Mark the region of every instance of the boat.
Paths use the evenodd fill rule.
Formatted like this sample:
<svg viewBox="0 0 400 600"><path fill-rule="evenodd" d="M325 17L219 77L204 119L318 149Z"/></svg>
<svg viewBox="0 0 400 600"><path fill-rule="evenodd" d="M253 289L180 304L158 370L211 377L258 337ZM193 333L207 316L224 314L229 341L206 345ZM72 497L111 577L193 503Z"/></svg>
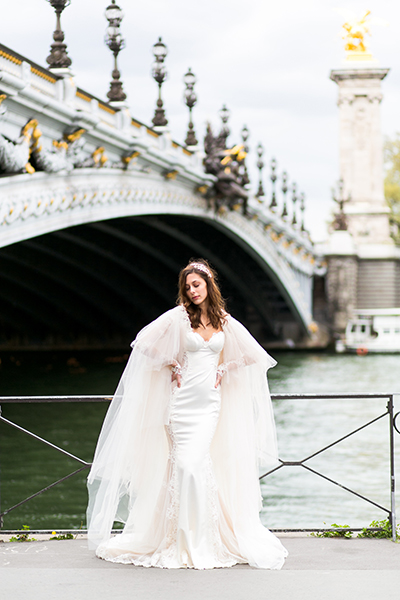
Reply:
<svg viewBox="0 0 400 600"><path fill-rule="evenodd" d="M352 352L361 355L365 355L369 353L400 353L400 308L385 309L359 309L354 312L354 316L348 321L345 332L345 337L336 341L336 353Z"/></svg>

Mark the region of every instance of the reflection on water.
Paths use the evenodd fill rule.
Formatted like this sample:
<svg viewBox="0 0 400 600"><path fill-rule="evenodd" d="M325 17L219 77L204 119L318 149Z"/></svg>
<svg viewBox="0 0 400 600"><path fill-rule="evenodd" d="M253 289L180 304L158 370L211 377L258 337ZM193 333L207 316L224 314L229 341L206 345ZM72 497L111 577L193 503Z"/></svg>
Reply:
<svg viewBox="0 0 400 600"><path fill-rule="evenodd" d="M355 527L367 525L371 520L385 518L384 512L337 487L301 467L285 467L264 480L262 486L264 498L263 522L271 527L319 527L325 523L347 523ZM316 393L389 393L399 391L400 356L352 356L287 352L276 354L279 365L269 372L271 392ZM122 372L126 357L98 353L54 354L43 353L35 355L2 356L0 371L0 395L112 394ZM281 400L274 403L281 459L299 461L385 411L385 400L359 400ZM378 504L389 508L388 423L387 417L305 463L310 467L366 496ZM78 468L79 464L1 423L0 432L2 495L1 500L2 510ZM79 404L57 405L2 405L3 415L86 460L90 460L107 406L103 404ZM86 492L85 471L6 516L4 528L19 528L26 523L32 528L78 528L85 523Z"/></svg>

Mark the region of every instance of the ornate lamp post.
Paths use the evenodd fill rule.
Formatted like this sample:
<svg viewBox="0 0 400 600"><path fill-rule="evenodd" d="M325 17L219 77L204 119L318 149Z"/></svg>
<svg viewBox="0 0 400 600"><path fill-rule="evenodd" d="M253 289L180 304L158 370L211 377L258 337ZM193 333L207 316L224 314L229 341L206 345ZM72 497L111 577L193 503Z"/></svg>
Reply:
<svg viewBox="0 0 400 600"><path fill-rule="evenodd" d="M241 132L242 141L243 141L244 150L247 154L249 152L249 148L247 145L247 140L249 136L249 131L246 125L244 125Z"/></svg>
<svg viewBox="0 0 400 600"><path fill-rule="evenodd" d="M196 77L189 68L183 79L186 87L184 95L185 99L185 102L189 109L189 120L187 136L185 142L186 146L194 146L198 144L198 142L195 135L193 122L192 119L192 110L197 102L197 97L194 91L194 86L196 82Z"/></svg>
<svg viewBox="0 0 400 600"><path fill-rule="evenodd" d="M292 196L293 208L293 212L292 225L296 225L297 223L296 212L297 192L297 185L298 184L294 183L292 185Z"/></svg>
<svg viewBox="0 0 400 600"><path fill-rule="evenodd" d="M305 194L303 193L301 193L300 198L300 202L301 220L301 231L305 232L304 219L305 201Z"/></svg>
<svg viewBox="0 0 400 600"><path fill-rule="evenodd" d="M164 61L167 55L167 49L160 36L157 43L153 45L153 53L155 57L155 61L152 68L152 76L158 84L159 90L159 96L157 102L157 107L155 111L155 114L152 120L154 126L165 126L169 123L165 116L165 111L163 108L163 103L161 95L162 85L168 75L164 63Z"/></svg>
<svg viewBox="0 0 400 600"><path fill-rule="evenodd" d="M257 161L257 167L259 170L259 181L258 190L256 194L256 196L262 203L262 200L260 200L265 194L262 181L262 172L265 165L264 166L263 157L264 149L261 143L262 142L260 142L257 147L258 160Z"/></svg>
<svg viewBox="0 0 400 600"><path fill-rule="evenodd" d="M250 180L245 160L244 158L240 165L239 170L241 181L242 186L244 187L250 183ZM243 150L246 156L248 154L249 148L247 144L247 140L249 136L249 130L245 124L242 129L241 134L243 145Z"/></svg>
<svg viewBox="0 0 400 600"><path fill-rule="evenodd" d="M219 115L221 119L222 123L221 137L225 137L225 147L226 145L226 140L230 134L230 130L227 124L230 117L230 111L226 106L225 103L219 111Z"/></svg>
<svg viewBox="0 0 400 600"><path fill-rule="evenodd" d="M123 13L120 7L115 4L115 0L112 0L111 4L106 8L105 15L109 23L106 34L105 39L106 44L114 55L114 68L112 72L112 80L110 84L110 89L107 96L111 102L123 102L127 97L122 88L122 83L120 80L120 72L117 63L118 54L125 46L125 42L120 32L120 25L123 18Z"/></svg>
<svg viewBox="0 0 400 600"><path fill-rule="evenodd" d="M286 171L285 170L282 174L282 190L284 199L283 206L282 214L282 218L284 218L288 216L287 205L286 197L288 189L287 180L288 180L288 176Z"/></svg>
<svg viewBox="0 0 400 600"><path fill-rule="evenodd" d="M71 59L69 58L66 50L67 46L64 42L64 34L61 29L60 18L61 14L66 7L70 4L71 0L48 0L49 2L55 10L56 14L56 28L53 34L53 42L50 53L46 60L50 69L68 69L72 63Z"/></svg>
<svg viewBox="0 0 400 600"><path fill-rule="evenodd" d="M338 204L339 208L339 212L335 213L335 217L332 225L333 229L337 230L346 231L348 227L347 217L344 211L344 207L345 203L351 199L350 195L345 196L344 189L344 182L342 178L337 182L337 191L332 190L332 197L334 201Z"/></svg>
<svg viewBox="0 0 400 600"><path fill-rule="evenodd" d="M272 210L276 208L277 206L275 187L277 176L276 174L277 162L275 158L272 158L270 163L271 169L271 173L270 177L272 184L272 197L270 205L270 209Z"/></svg>

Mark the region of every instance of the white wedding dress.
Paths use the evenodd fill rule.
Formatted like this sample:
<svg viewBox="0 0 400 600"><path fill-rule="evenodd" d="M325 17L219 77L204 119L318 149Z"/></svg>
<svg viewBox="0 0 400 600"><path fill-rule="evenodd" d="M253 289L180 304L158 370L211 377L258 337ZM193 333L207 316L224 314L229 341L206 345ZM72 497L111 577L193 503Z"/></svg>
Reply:
<svg viewBox="0 0 400 600"><path fill-rule="evenodd" d="M221 403L221 386L215 389L216 373L225 339L224 331L216 332L208 342L187 327L184 342L185 349L181 388L175 387L170 397L169 416L165 428L169 451L164 477L152 515L145 526L137 527L138 515L145 510L140 501L129 512L123 532L101 543L96 550L96 556L109 561L148 567L209 569L250 562L249 557L243 554L243 547L253 547L249 554L261 556L258 562L263 568L280 569L287 553L277 538L260 524L258 514L252 519L247 532L248 540L240 544L233 524L234 515L230 513L219 491L210 451L220 415ZM246 482L237 482L238 487Z"/></svg>

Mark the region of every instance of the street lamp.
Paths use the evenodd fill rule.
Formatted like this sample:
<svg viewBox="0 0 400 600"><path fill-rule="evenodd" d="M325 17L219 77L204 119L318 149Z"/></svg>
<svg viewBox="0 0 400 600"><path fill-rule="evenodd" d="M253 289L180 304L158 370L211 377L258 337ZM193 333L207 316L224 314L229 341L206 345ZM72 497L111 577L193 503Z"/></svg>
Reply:
<svg viewBox="0 0 400 600"><path fill-rule="evenodd" d="M259 199L265 195L265 194L262 181L262 173L264 166L263 157L264 149L261 143L262 142L260 142L257 147L258 160L257 161L257 167L259 170L259 183L258 190L256 194L256 196L260 201L261 202L263 201Z"/></svg>
<svg viewBox="0 0 400 600"><path fill-rule="evenodd" d="M288 180L288 176L286 171L285 170L282 174L282 190L284 199L283 206L282 214L282 218L284 218L288 216L287 205L286 197L288 189L287 180Z"/></svg>
<svg viewBox="0 0 400 600"><path fill-rule="evenodd" d="M245 152L248 153L249 151L249 149L247 145L247 141L249 136L249 131L246 125L244 125L241 131L241 135Z"/></svg>
<svg viewBox="0 0 400 600"><path fill-rule="evenodd" d="M296 211L297 194L297 185L298 184L294 183L292 185L292 196L293 208L293 212L292 225L294 226L297 224Z"/></svg>
<svg viewBox="0 0 400 600"><path fill-rule="evenodd" d="M337 230L346 231L348 227L348 223L347 216L344 210L344 206L351 198L350 194L345 195L344 186L344 182L341 177L337 183L337 191L332 190L332 197L334 201L338 204L339 208L339 212L334 215L334 220L332 225L333 229Z"/></svg>
<svg viewBox="0 0 400 600"><path fill-rule="evenodd" d="M301 193L300 198L300 202L301 220L301 231L305 232L304 219L305 201L305 194L303 193Z"/></svg>
<svg viewBox="0 0 400 600"><path fill-rule="evenodd" d="M272 184L272 196L270 206L271 211L277 207L277 205L275 187L277 176L276 174L277 162L275 158L272 158L270 164L271 169L271 173L270 177Z"/></svg>
<svg viewBox="0 0 400 600"><path fill-rule="evenodd" d="M230 133L230 130L227 124L230 117L230 110L226 107L225 103L219 111L219 115L222 121L222 128L221 133L225 138L225 142Z"/></svg>
<svg viewBox="0 0 400 600"><path fill-rule="evenodd" d="M164 64L163 64L167 54L167 48L163 42L160 36L157 43L153 45L153 54L155 58L155 61L152 68L152 76L158 84L159 90L159 94L157 102L157 106L154 117L152 120L154 126L165 126L169 123L165 116L165 112L163 108L163 103L161 95L162 85L167 76L167 72Z"/></svg>
<svg viewBox="0 0 400 600"><path fill-rule="evenodd" d="M50 53L46 60L50 69L58 69L69 68L72 63L71 59L69 58L66 50L67 46L64 42L64 34L61 29L60 18L61 14L66 7L70 4L71 0L48 0L49 2L55 10L56 14L56 28L53 34L53 42Z"/></svg>
<svg viewBox="0 0 400 600"><path fill-rule="evenodd" d="M112 72L112 80L110 84L110 89L107 96L111 102L123 102L127 97L122 87L122 83L120 80L120 72L118 68L117 60L119 52L125 47L125 42L120 32L120 25L124 16L123 12L119 6L115 4L115 0L112 0L112 3L105 9L105 15L109 23L106 33L105 40L106 44L114 55L114 68Z"/></svg>
<svg viewBox="0 0 400 600"><path fill-rule="evenodd" d="M197 102L197 97L194 91L194 86L196 82L196 77L189 68L183 79L186 87L184 94L185 102L189 109L189 118L188 131L187 136L185 142L186 146L194 146L198 144L195 134L194 129L192 118L192 110Z"/></svg>

